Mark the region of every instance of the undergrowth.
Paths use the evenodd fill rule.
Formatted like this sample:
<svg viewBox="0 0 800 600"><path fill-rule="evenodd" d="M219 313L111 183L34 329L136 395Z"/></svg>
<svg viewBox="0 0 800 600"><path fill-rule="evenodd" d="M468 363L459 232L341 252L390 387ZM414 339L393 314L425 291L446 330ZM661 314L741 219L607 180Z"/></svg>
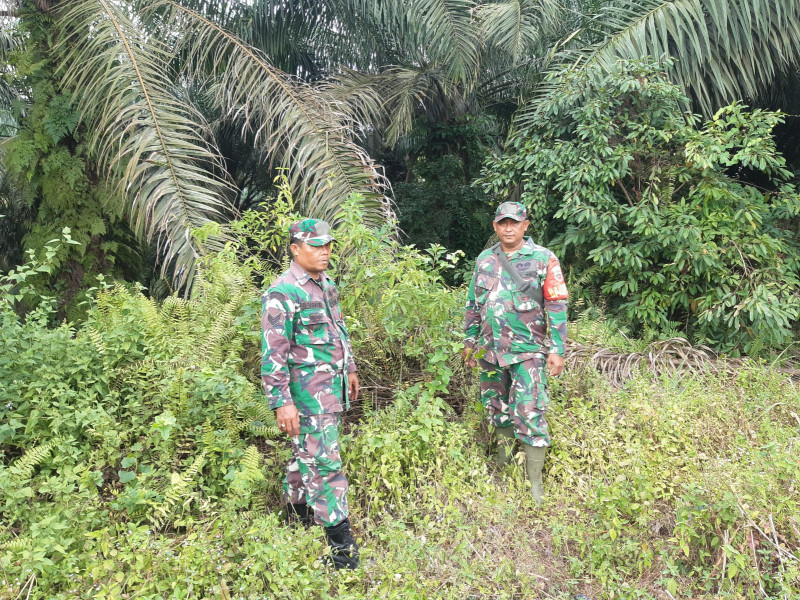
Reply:
<svg viewBox="0 0 800 600"><path fill-rule="evenodd" d="M40 265L28 264L20 277L0 279L0 598L258 599L263 598L558 598L793 598L800 595L800 520L799 493L800 394L790 380L764 366L741 369L736 377L696 374L682 378L655 378L644 373L616 391L590 371L577 371L552 382L551 425L553 444L545 464L547 501L538 509L530 499L520 460L498 470L489 459L492 444L473 376L457 365L459 323L453 322L464 295L441 284L436 254L403 248L351 223L353 246L336 267L369 397L341 444L349 480L353 527L362 548L362 569L336 574L323 566L324 538L321 529L286 528L282 523L279 484L289 445L276 430L254 374L258 359L258 296L253 269L240 261L240 247L206 261L191 299L169 298L159 304L132 287L105 283L95 293L81 326L52 322L55 306L46 298L22 318L13 309ZM580 334L596 339L613 339L607 323L583 320ZM391 402L380 402L381 386L390 386ZM439 307L422 309L427 294Z"/></svg>

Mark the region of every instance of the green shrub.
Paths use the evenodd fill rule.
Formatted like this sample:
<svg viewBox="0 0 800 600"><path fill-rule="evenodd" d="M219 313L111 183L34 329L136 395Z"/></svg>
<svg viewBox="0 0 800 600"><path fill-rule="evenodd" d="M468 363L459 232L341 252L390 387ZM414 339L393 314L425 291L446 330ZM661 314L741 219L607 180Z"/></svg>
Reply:
<svg viewBox="0 0 800 600"><path fill-rule="evenodd" d="M660 65L650 61L620 62L612 67L565 71L549 81L563 90L556 101L535 114L517 130L505 155L488 161L483 177L484 188L502 194L517 189L531 210L536 238L561 254L577 276L589 280L580 286L588 299L598 289L612 309L619 310L640 332L685 330L697 340L727 352L756 352L765 347L782 347L792 341L800 309L800 249L797 239L800 199L770 132L783 118L782 114L759 110L747 111L740 103L725 107L700 127L697 118L685 112L687 104L678 87L669 82ZM755 187L741 178L744 173L764 184Z"/></svg>
<svg viewBox="0 0 800 600"><path fill-rule="evenodd" d="M757 365L739 369L738 374L655 379L644 374L617 391L587 370L553 381L549 419L554 441L546 462L547 504L535 507L519 462L497 471L488 460L485 412L475 401L475 377L459 366L462 291L442 286L440 270L451 262L444 256L403 247L383 232L364 229L355 217L336 232L343 250L336 267L367 393L366 416L343 438L342 451L350 481L351 518L365 566L355 573L331 573L319 560L325 550L322 529L289 529L281 523L279 488L289 443L277 431L257 381L259 328L256 277L272 278L237 245L203 262L192 299L149 300L138 288L102 282L86 309L88 319L79 325L53 324L53 302L45 300L22 320L14 310L18 296L36 287L27 285L45 263L34 261L0 280L0 589L0 597L41 599L98 598L191 599L332 598L574 598L578 593L593 598L714 597L732 599L800 595L797 435L800 395L784 376ZM575 328L583 342L637 344L587 312ZM380 388L388 387L388 408L376 408Z"/></svg>

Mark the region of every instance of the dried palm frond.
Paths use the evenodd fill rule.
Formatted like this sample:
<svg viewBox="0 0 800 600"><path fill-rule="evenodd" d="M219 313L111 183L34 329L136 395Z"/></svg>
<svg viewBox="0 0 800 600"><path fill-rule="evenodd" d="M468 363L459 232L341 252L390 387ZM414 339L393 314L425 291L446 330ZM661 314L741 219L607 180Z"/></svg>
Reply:
<svg viewBox="0 0 800 600"><path fill-rule="evenodd" d="M628 380L645 371L657 376L689 376L703 372L719 373L734 376L743 368L754 363L749 359L722 359L711 348L702 345L692 346L685 338L673 338L668 340L653 342L644 352L621 352L612 348L598 347L571 342L567 343L566 363L569 368L577 370L591 368L596 370L609 380L610 384L615 387L622 387ZM800 381L800 368L785 366L774 369L794 380Z"/></svg>

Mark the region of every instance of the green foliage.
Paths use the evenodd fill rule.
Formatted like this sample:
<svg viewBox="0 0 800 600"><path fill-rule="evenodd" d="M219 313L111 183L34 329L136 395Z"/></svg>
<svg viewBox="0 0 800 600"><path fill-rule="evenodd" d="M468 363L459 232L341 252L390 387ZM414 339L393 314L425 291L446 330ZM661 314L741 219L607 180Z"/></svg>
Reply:
<svg viewBox="0 0 800 600"><path fill-rule="evenodd" d="M477 256L483 249L491 233L492 208L486 194L473 187L465 172L465 166L459 157L449 154L433 159L422 157L417 160L413 170L415 180L408 183L398 183L394 186L398 208L400 229L408 236L407 242L421 248L432 244L439 244L453 250L461 250L469 257Z"/></svg>
<svg viewBox="0 0 800 600"><path fill-rule="evenodd" d="M255 275L270 281L270 272L254 273L249 248L260 249L259 232L248 225L239 230L243 243L200 261L192 297L153 301L133 287L101 281L90 302L84 324L51 326L53 303L44 300L22 320L13 307L46 262L35 259L0 281L0 561L0 597L177 599L290 597L295 598L557 598L660 598L666 589L675 597L793 597L800 593L796 445L800 396L785 377L759 365L741 369L738 375L675 380L640 377L622 391L612 391L598 378L579 373L551 382L552 402L548 416L554 440L546 465L547 504L534 506L519 462L497 472L486 459L485 411L474 402L475 380L458 365L463 290L442 285L442 271L453 264L441 248L423 251L399 245L389 232L363 227L354 198L336 234L340 247L336 270L359 364L366 416L342 438L343 457L350 480L351 518L365 564L359 572L334 574L321 563L325 540L321 530L283 527L279 486L288 447L257 385L259 316ZM595 321L587 310L575 330L586 342L640 343L623 338L610 321ZM268 228L262 241L285 245L280 228Z"/></svg>
<svg viewBox="0 0 800 600"><path fill-rule="evenodd" d="M435 245L424 251L400 244L394 235L395 223L388 223L379 229L364 225L361 197L355 195L343 203L338 226L333 230L336 238L334 256L328 274L338 281L341 292L341 305L357 358L365 405L391 402L397 387L422 380L431 396L439 394L458 404L463 404L463 397L452 392L467 383L457 355L462 347L463 290L453 290L444 283L444 274L454 269L463 254L458 252L448 253L443 247ZM240 237L239 246L230 249L242 261L256 269L275 268L275 258L279 256L285 269L287 258L276 251L288 246L288 225L293 219L293 204L287 188L276 204L262 207L262 211L245 213L241 222L233 225ZM264 286L268 285L271 275L265 274Z"/></svg>
<svg viewBox="0 0 800 600"><path fill-rule="evenodd" d="M800 197L793 185L785 182L790 176L770 134L782 115L760 110L747 111L738 103L722 109L700 128L685 110L686 102L678 88L667 80L657 62L642 61L561 74L553 79L565 92L537 114L523 130L516 131L507 154L489 161L483 176L484 188L501 194L516 188L531 211L538 239L562 252L575 272L591 269L593 286L638 329L668 331L678 327L725 352L756 351L764 347L781 347L791 341L800 309L800 247L797 242ZM748 184L732 175L745 169L761 175L768 190Z"/></svg>
<svg viewBox="0 0 800 600"><path fill-rule="evenodd" d="M385 514L394 515L405 504L409 512L424 505L426 493L437 490L434 482L441 480L446 469L443 461L453 461L458 464L465 462L470 442L467 429L448 422L449 407L440 400L425 393L417 384L400 393L396 403L384 411L373 413L353 430L353 434L343 441L346 450L347 462L345 469L352 474L349 481L358 491L357 500L361 503L360 512L366 517L380 518Z"/></svg>
<svg viewBox="0 0 800 600"><path fill-rule="evenodd" d="M0 564L5 571L21 568L49 582L53 590L69 589L71 576L82 560L86 536L120 522L170 532L189 526L215 502L233 512L265 509L266 494L277 494L277 476L266 479L260 469L282 467L282 450L263 458L253 444L269 443L280 435L257 387L242 373L247 370L244 359L254 347L253 324L239 321L256 292L245 271L222 258L204 265L192 301L171 297L161 305L126 286L104 284L95 294L81 329L65 323L49 329L53 302L43 302L22 321L12 308L43 265L35 260L0 280L0 334L4 341L0 361L0 479L3 489L0 517L4 526ZM25 541L22 555L14 551L22 542L14 542L13 531Z"/></svg>
<svg viewBox="0 0 800 600"><path fill-rule="evenodd" d="M81 303L87 299L86 290L98 284L97 274L132 275L138 264L137 250L127 227L121 223L120 205L107 187L91 178L86 127L81 125L80 109L72 100L68 89L64 89L54 72L55 40L50 31L54 22L52 16L27 8L19 24L29 41L9 56L15 88L25 89L28 103L20 101L14 104L15 135L3 143L2 158L9 183L18 189L30 213L27 222L16 225L26 234L19 241L21 247L34 250L42 259L48 244L66 227L70 230L74 243L59 246L55 255L46 258L51 270L50 275L37 281L39 292L59 297L59 316L79 317L82 313Z"/></svg>
<svg viewBox="0 0 800 600"><path fill-rule="evenodd" d="M346 205L341 227L336 230L340 259L333 272L338 273L343 291L342 310L348 317L348 326L358 346L362 343L379 343L383 340L396 346L395 353L417 360L423 368L437 370L442 360L447 360L460 348L462 297L443 284L442 272L453 267L459 259L459 254L447 254L440 248L432 247L427 253L401 244L391 236L393 224L388 224L381 229L371 229L363 225L356 198ZM446 390L447 382L443 371L434 376ZM368 358L381 355L366 351L362 354Z"/></svg>
<svg viewBox="0 0 800 600"><path fill-rule="evenodd" d="M744 368L731 380L703 375L682 380L640 378L624 391L613 393L596 378L580 384L576 375L563 382L564 404L553 412L551 422L554 444L548 466L552 494L563 499L552 515L554 544L569 549L570 569L577 578L589 573L608 598L650 597L638 581L657 579L656 588L669 590L674 597L711 598L794 597L799 591L797 548L800 541L796 527L800 506L796 489L800 468L794 456L800 399L796 389L778 373L759 367Z"/></svg>
<svg viewBox="0 0 800 600"><path fill-rule="evenodd" d="M0 568L21 576L30 572L40 587L59 595L77 582L109 596L134 587L140 576L118 579L117 573L157 567L136 548L148 531L167 536L187 534L187 539L220 516L256 523L269 506L281 505L277 491L287 450L257 383L260 305L253 277L272 278L270 272L254 273L265 264L250 253L283 247L293 201L287 191L271 209L276 221L262 231L263 220L251 214L237 229L243 242L200 262L191 300L170 296L161 303L145 297L139 288L101 281L87 307L87 319L78 327L66 322L51 328L54 302L44 300L22 320L14 308L35 291L35 278L48 274L51 265L32 254L30 262L0 279L0 333L4 341L0 357L0 482L5 490L0 515L6 535L0 537ZM419 382L405 393L420 406L406 438L444 442L446 405L436 396L446 396L457 368L454 359L461 347L456 323L463 298L443 285L440 273L457 259L438 248L426 253L397 244L390 226L378 231L363 226L359 198L350 200L345 225L336 231L344 253L336 266L343 282L343 302L357 345L382 344L390 358L363 361L362 376L382 378L388 386L409 377ZM420 443L421 454L409 462L393 493L408 495L408 486L422 480L411 476L435 456ZM116 556L104 549L111 538L118 549L123 530L133 535ZM49 244L45 259L53 260L62 244L73 241L66 230L62 241ZM216 569L197 568L199 582ZM154 582L149 593L163 593L161 582ZM391 357L405 365L395 372ZM250 590L263 590L260 578ZM298 582L310 578L297 570ZM434 414L429 407L431 403L441 408ZM416 334L406 335L413 322Z"/></svg>

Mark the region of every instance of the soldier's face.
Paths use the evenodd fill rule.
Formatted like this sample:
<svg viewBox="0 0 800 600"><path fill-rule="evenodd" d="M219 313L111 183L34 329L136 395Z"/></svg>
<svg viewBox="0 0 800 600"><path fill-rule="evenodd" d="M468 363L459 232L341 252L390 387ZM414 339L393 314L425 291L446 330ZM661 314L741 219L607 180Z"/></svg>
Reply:
<svg viewBox="0 0 800 600"><path fill-rule="evenodd" d="M493 223L494 230L500 240L504 250L510 249L514 250L521 246L523 242L525 233L530 222L529 220L519 221L509 218L505 218L500 221Z"/></svg>
<svg viewBox="0 0 800 600"><path fill-rule="evenodd" d="M321 246L314 246L304 243L293 243L290 247L292 251L295 262L315 279L319 278L319 274L327 268L330 259L332 242L330 242Z"/></svg>

